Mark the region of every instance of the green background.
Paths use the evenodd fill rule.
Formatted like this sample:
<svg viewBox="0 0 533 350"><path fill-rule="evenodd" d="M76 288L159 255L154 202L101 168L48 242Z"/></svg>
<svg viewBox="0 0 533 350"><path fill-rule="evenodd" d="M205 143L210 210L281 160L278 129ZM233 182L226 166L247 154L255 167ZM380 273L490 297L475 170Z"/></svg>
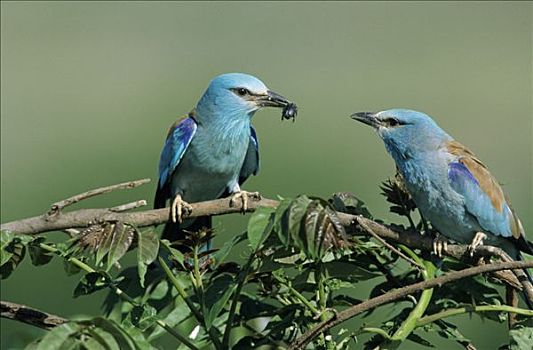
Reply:
<svg viewBox="0 0 533 350"><path fill-rule="evenodd" d="M51 203L88 189L144 177L155 179L159 152L168 127L175 119L192 108L212 77L221 73L235 71L251 73L262 79L270 88L294 100L300 108L296 123L281 122L279 110L259 111L253 119L261 144L261 173L247 182L244 189L257 190L268 197L310 194L326 197L337 191L351 191L364 199L375 216L399 221L389 213L377 185L393 173L394 166L377 136L368 128L349 119L351 112L404 107L426 111L448 132L476 152L503 185L528 233L533 231L532 186L532 2L442 3L322 3L318 2L270 3L197 3L2 2L1 6L1 222L44 213ZM65 277L59 261L37 269L26 263L8 279L1 282L1 299L27 304L62 316L97 315L104 291L92 297L70 298L79 276ZM506 341L506 325L466 316L461 319L462 330L481 349L494 349ZM1 349L18 348L41 331L12 321L1 320ZM111 206L142 198L152 200L155 183L134 190L102 196L82 203L79 207ZM214 245L245 228L246 217L235 215L216 219L219 235ZM436 343L459 349L454 343ZM414 349L412 342L401 349Z"/></svg>

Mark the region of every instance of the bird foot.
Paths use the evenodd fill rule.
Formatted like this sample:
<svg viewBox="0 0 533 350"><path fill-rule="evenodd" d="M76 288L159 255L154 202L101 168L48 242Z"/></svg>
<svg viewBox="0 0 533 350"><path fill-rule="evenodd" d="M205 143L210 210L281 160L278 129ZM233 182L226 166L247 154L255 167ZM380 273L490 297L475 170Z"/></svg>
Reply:
<svg viewBox="0 0 533 350"><path fill-rule="evenodd" d="M230 206L234 207L239 199L242 201L242 212L245 213L248 208L248 203L250 199L256 200L260 200L261 196L259 192L254 192L241 191L234 193L231 197L230 202Z"/></svg>
<svg viewBox="0 0 533 350"><path fill-rule="evenodd" d="M172 220L175 224L177 222L182 223L183 220L182 217L184 213L189 214L192 212L192 206L188 203L183 200L181 196L182 195L177 194L173 202L171 208Z"/></svg>
<svg viewBox="0 0 533 350"><path fill-rule="evenodd" d="M474 237L470 245L468 246L468 250L470 254L470 257L473 257L475 251L477 247L483 245L483 240L487 238L487 236L485 233L481 232L477 232Z"/></svg>
<svg viewBox="0 0 533 350"><path fill-rule="evenodd" d="M447 244L448 244L447 240L443 239L440 239L440 238L439 234L437 234L433 241L433 254L437 255L440 258L442 258L442 252L446 252L447 250Z"/></svg>

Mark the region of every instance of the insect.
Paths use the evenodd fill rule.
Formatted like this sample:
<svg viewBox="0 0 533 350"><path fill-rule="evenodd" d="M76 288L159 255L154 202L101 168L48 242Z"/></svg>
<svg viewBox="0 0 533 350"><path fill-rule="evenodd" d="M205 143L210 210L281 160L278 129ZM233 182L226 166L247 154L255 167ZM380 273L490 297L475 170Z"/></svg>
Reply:
<svg viewBox="0 0 533 350"><path fill-rule="evenodd" d="M292 119L293 123L295 120L296 115L297 117L297 108L296 104L292 103L288 103L283 109L282 114L282 120L287 119Z"/></svg>

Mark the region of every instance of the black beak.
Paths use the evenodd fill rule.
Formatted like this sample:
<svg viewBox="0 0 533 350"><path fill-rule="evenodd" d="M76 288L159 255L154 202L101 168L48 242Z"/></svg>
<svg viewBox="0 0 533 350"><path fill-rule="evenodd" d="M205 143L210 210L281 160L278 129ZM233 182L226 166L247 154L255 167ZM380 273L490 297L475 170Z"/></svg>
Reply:
<svg viewBox="0 0 533 350"><path fill-rule="evenodd" d="M261 95L259 98L261 108L262 107L277 107L281 108L285 107L291 103L286 98L279 94L275 92L268 90L266 95Z"/></svg>
<svg viewBox="0 0 533 350"><path fill-rule="evenodd" d="M351 118L358 121L371 126L375 128L379 127L379 120L375 117L375 113L371 112L357 112L353 114L352 113Z"/></svg>

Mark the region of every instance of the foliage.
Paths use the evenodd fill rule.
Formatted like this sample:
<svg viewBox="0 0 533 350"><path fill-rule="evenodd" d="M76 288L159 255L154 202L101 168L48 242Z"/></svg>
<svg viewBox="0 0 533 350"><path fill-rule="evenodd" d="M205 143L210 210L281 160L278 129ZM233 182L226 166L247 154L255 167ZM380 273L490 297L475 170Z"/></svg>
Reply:
<svg viewBox="0 0 533 350"><path fill-rule="evenodd" d="M329 201L304 195L291 199L283 199L277 208L259 208L251 217L245 232L237 235L216 250L206 251L206 244L216 234L211 231L192 232L176 241L160 240L153 230L141 231L127 223L107 223L94 225L75 238L63 243L49 243L42 237L16 236L8 232L1 232L1 276L6 279L28 254L34 266L46 265L55 255L64 260L66 274L81 273L80 281L73 291L73 297L87 296L106 287L110 291L101 317L68 322L55 328L29 345L28 349L153 349L162 335L173 336L181 348L249 349L267 345L271 348L285 347L319 322L334 317L338 311L360 302L349 293L367 280L372 286L368 298L442 273L435 265L445 270L463 268L463 263L450 260L436 261L434 257L403 247L398 248L424 268L416 269L400 259L398 255L356 228L347 233L335 212L341 212L373 218L364 203L350 193L336 193ZM445 318L447 310L462 308L467 312L476 312L476 307L487 306L489 310L478 315L500 322L506 322L506 314L497 307L504 304L497 285L483 276L475 276L463 281L413 295L394 303L387 317L376 320L372 310L362 316L362 323L355 327L344 325L315 338L309 347L320 349L347 349L356 344L365 349L393 349L405 342L414 342L429 347L435 346L424 337L430 332L468 348L473 346L451 319ZM427 228L425 223L414 223L411 214L417 208L397 180L384 182L381 189L391 205L391 212L407 217L412 227ZM530 318L518 323L510 332L510 349L523 349L531 344L533 330ZM136 249L137 266L122 268L119 262L128 251ZM242 260L227 261L230 251L238 251ZM438 315L430 322L425 322L430 315Z"/></svg>

